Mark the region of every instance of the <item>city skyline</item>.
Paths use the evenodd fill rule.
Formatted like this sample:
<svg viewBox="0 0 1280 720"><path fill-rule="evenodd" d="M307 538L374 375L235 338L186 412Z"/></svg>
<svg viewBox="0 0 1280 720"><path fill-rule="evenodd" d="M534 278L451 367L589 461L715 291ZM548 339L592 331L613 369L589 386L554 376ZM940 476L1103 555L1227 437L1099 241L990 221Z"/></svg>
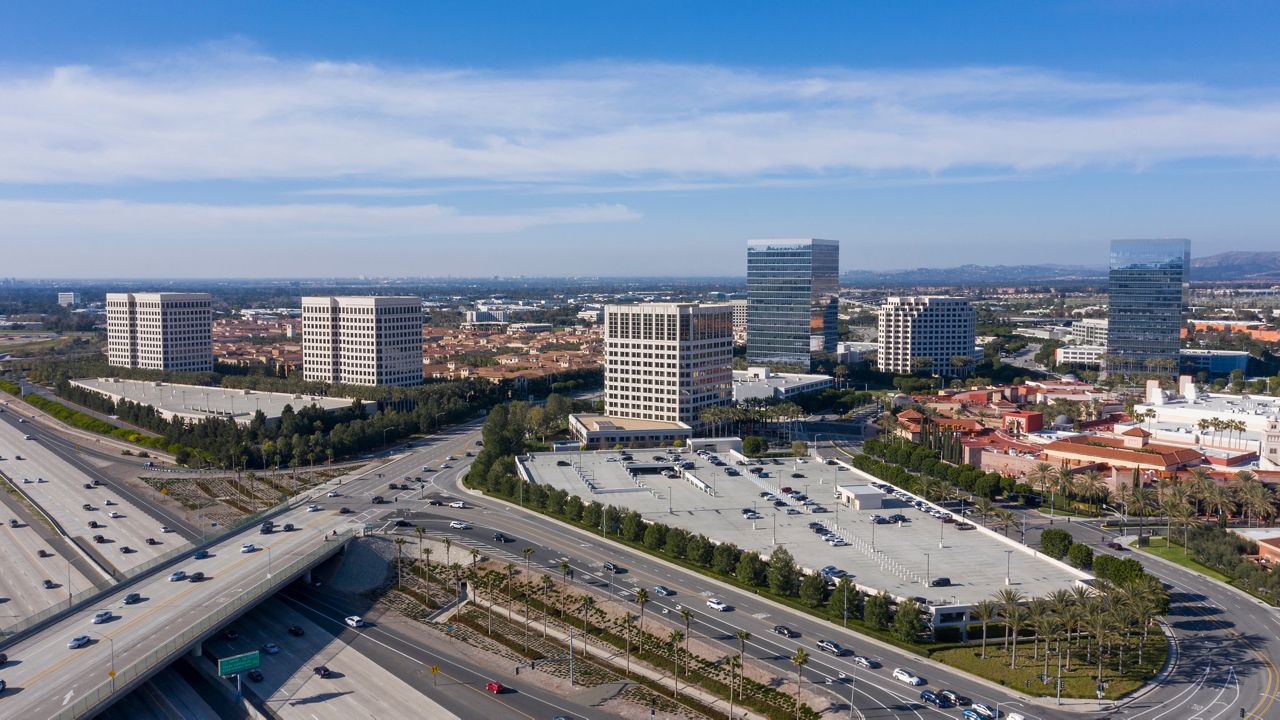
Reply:
<svg viewBox="0 0 1280 720"><path fill-rule="evenodd" d="M17 277L652 276L740 276L746 271L739 244L751 237L839 237L848 245L842 271L931 265L1052 263L1100 265L1112 237L1193 237L1211 247L1261 251L1276 246L1271 202L1280 189L1280 97L1264 28L1277 9L1248 3L1235 8L1077 6L944 8L907 3L890 8L816 7L729 13L715 2L692 10L670 2L608 9L570 2L541 13L502 3L432 8L335 8L282 4L269 16L236 2L176 12L144 3L129 13L74 3L0 11L0 103L23 111L0 115L0 212L6 219L0 245L22 251L4 274Z"/></svg>

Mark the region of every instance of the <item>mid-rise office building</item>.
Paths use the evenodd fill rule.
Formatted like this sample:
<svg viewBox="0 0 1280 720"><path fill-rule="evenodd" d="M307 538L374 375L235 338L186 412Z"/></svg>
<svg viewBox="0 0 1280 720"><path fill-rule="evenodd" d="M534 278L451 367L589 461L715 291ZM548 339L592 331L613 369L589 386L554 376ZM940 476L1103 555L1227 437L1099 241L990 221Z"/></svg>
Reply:
<svg viewBox="0 0 1280 720"><path fill-rule="evenodd" d="M607 305L605 311L605 414L611 417L683 423L696 427L701 425L700 414L704 408L731 405L733 396L732 355L732 308L727 305L704 305L673 303L648 303L629 305Z"/></svg>
<svg viewBox="0 0 1280 720"><path fill-rule="evenodd" d="M57 296L59 306L66 307L75 307L81 304L81 299L80 292L59 292Z"/></svg>
<svg viewBox="0 0 1280 720"><path fill-rule="evenodd" d="M1147 373L1174 375L1178 372L1187 273L1190 266L1190 241L1185 239L1156 239L1152 240L1116 240L1111 243L1109 280L1109 302L1105 368L1107 372L1120 374Z"/></svg>
<svg viewBox="0 0 1280 720"><path fill-rule="evenodd" d="M106 294L108 342L108 363L113 366L171 371L206 372L213 370L212 334L212 299L208 293L159 292L155 293L110 293Z"/></svg>
<svg viewBox="0 0 1280 720"><path fill-rule="evenodd" d="M1106 347L1108 342L1107 337L1108 323L1107 319L1081 319L1072 323L1070 331L1071 336L1077 345L1087 346Z"/></svg>
<svg viewBox="0 0 1280 720"><path fill-rule="evenodd" d="M801 239L791 240L749 240L747 250L748 307L747 312L747 361L754 366L782 367L807 371L811 366L814 353L834 353L838 339L839 243L833 240Z"/></svg>
<svg viewBox="0 0 1280 720"><path fill-rule="evenodd" d="M975 351L976 314L969 300L964 298L935 296L888 297L879 310L877 363L879 371L904 374L921 371L944 377L962 376L973 366L956 362L952 358L973 358Z"/></svg>
<svg viewBox="0 0 1280 720"><path fill-rule="evenodd" d="M745 299L736 299L729 301L732 308L732 319L733 329L735 333L746 333L748 324L748 312L749 300Z"/></svg>
<svg viewBox="0 0 1280 720"><path fill-rule="evenodd" d="M355 297L302 297L304 379L315 381L359 385L394 385L401 386L421 384L423 377L423 315L421 298L416 297L359 296Z"/></svg>

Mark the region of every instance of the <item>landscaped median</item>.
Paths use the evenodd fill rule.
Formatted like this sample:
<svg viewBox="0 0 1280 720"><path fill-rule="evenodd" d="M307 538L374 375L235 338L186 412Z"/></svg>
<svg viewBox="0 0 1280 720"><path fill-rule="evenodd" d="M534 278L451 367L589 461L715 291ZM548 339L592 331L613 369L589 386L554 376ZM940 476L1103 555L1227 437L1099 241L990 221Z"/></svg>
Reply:
<svg viewBox="0 0 1280 720"><path fill-rule="evenodd" d="M1191 571L1232 586L1264 602L1274 606L1280 596L1280 580L1275 573L1259 566L1247 556L1257 556L1256 544L1223 528L1204 526L1186 528L1185 534L1181 534L1186 541L1185 545L1178 542L1179 533L1175 533L1174 543L1170 543L1166 537L1154 536L1147 538L1145 545L1131 544L1133 548L1181 566Z"/></svg>

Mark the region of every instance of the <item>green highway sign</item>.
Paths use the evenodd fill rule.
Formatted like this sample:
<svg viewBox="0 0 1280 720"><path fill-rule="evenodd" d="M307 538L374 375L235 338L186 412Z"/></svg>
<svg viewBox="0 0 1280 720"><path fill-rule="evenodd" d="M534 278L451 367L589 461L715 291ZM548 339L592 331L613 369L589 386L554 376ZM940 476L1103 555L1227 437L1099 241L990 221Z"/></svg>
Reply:
<svg viewBox="0 0 1280 720"><path fill-rule="evenodd" d="M260 658L259 651L254 651L243 654L220 659L218 661L218 675L223 676L233 675L243 672L259 668L260 664Z"/></svg>

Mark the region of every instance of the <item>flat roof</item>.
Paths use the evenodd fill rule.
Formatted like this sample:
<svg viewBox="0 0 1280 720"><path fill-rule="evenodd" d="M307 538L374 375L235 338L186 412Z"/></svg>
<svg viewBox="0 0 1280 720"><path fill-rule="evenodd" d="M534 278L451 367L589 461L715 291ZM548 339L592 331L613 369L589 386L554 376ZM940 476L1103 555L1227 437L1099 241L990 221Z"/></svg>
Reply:
<svg viewBox="0 0 1280 720"><path fill-rule="evenodd" d="M969 605L990 597L1004 586L1006 563L1010 564L1013 587L1034 598L1071 585L1088 576L1034 554L1027 548L981 528L961 532L888 494L882 510L853 511L835 502L836 487L875 479L867 474L810 460L804 464L791 459L762 466L768 477L757 477L735 462L728 453L711 454L728 464L722 468L689 451L678 456L695 464L690 473L711 490L706 492L684 477L668 478L657 471L670 465L649 462L653 455L669 456L675 451L665 448L628 451L652 470L631 476L618 451L539 453L520 460L533 480L583 498L637 511L644 519L700 533L716 542L726 542L767 555L782 544L810 571L832 564L854 575L854 583L902 597L924 597L934 606ZM781 486L792 486L825 507L829 512L813 513L796 506L797 514L788 514L760 497L761 492L777 493ZM831 547L807 527L815 520L840 533L852 544L846 547ZM908 516L910 523L875 526L869 516L889 510ZM954 585L935 588L927 587L927 575L949 577ZM745 520L741 511L751 507L764 516L759 520Z"/></svg>
<svg viewBox="0 0 1280 720"><path fill-rule="evenodd" d="M839 489L846 493L856 495L884 495L883 491L866 484L856 484L852 485L840 485Z"/></svg>
<svg viewBox="0 0 1280 720"><path fill-rule="evenodd" d="M238 422L247 423L259 409L270 419L278 418L286 405L291 405L295 411L305 406L316 405L328 411L351 406L352 398L300 395L249 390L108 378L85 378L71 381L82 387L155 407L163 414L196 419L207 417L234 417Z"/></svg>
<svg viewBox="0 0 1280 720"><path fill-rule="evenodd" d="M595 414L574 414L575 418L591 432L601 432L613 429L626 431L635 430L675 430L692 429L687 424L683 423L611 416Z"/></svg>

